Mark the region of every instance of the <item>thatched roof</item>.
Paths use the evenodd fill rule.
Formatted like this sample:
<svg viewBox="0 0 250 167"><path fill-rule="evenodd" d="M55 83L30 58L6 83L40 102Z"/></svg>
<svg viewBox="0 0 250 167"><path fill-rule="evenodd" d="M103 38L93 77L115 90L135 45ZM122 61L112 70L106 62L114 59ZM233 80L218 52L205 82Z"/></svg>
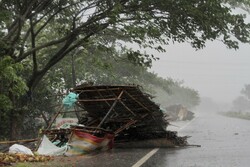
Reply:
<svg viewBox="0 0 250 167"><path fill-rule="evenodd" d="M139 87L134 85L122 86L91 86L81 85L74 88L74 92L78 93L79 97L78 104L87 111L89 116L95 118L98 123L98 127L102 127L105 123L107 124L116 122L117 129L115 129L117 133L122 130L123 130L131 125L136 123L137 126L142 125L140 124L154 126L158 129L162 129L161 124L162 126L162 113L159 106L152 101L150 95L143 93ZM90 121L86 124L91 127L94 123L94 121L90 122Z"/></svg>
<svg viewBox="0 0 250 167"><path fill-rule="evenodd" d="M75 92L79 93L79 101L82 106L90 113L96 115L104 116L114 103L117 102L113 109L115 113L116 112L120 114L124 114L129 115L127 114L136 115L140 115L152 112L153 111L159 110L159 106L155 104L155 103L151 101L148 95L141 92L138 86L83 86L79 86L75 88Z"/></svg>

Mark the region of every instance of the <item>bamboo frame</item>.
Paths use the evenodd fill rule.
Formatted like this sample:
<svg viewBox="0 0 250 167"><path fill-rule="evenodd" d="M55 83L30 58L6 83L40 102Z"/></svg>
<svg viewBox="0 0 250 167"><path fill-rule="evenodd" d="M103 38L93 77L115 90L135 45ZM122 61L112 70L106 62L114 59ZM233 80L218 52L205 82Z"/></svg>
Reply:
<svg viewBox="0 0 250 167"><path fill-rule="evenodd" d="M115 106L120 99L122 95L124 92L124 91L123 89L117 98L116 98L115 102L114 102L109 110L105 116L102 120L97 127L100 128L105 121L106 121L107 117L108 117Z"/></svg>
<svg viewBox="0 0 250 167"><path fill-rule="evenodd" d="M131 125L136 123L137 122L139 121L137 120L132 120L128 122L124 125L124 126L118 129L114 132L115 134L116 135ZM148 114L146 114L142 116L141 119L145 118Z"/></svg>
<svg viewBox="0 0 250 167"><path fill-rule="evenodd" d="M87 127L71 127L70 132L66 135L70 135L69 140L70 143L71 136L74 130L84 131L88 133L94 133L99 131L100 129L105 130L104 127L108 126L115 135L117 135L132 125L139 125L139 126L147 129L153 122L153 127L161 132L166 132L158 127L161 127L159 113L155 116L151 115L156 112L154 111L159 112L159 106L152 102L148 96L141 92L137 86L86 86L80 87L80 86L74 89L74 91L79 94L79 98L76 104L85 110L76 111L72 111L62 112L62 108L56 113L47 129L51 128L52 124L60 113L77 112L86 111L88 114L88 118L84 123L85 126L92 126L91 129L84 129ZM149 119L142 119L148 116ZM133 127L137 128L136 126Z"/></svg>
<svg viewBox="0 0 250 167"><path fill-rule="evenodd" d="M83 100L78 100L76 101L83 102L93 102L106 101L114 101L118 98L109 98L105 99L97 99L85 100L87 99Z"/></svg>
<svg viewBox="0 0 250 167"><path fill-rule="evenodd" d="M132 114L135 116L137 115L131 110L131 109L126 106L122 100L118 101ZM111 92L112 92L113 95L116 96L115 93L114 92L109 90ZM116 97L116 98L117 98L118 97Z"/></svg>

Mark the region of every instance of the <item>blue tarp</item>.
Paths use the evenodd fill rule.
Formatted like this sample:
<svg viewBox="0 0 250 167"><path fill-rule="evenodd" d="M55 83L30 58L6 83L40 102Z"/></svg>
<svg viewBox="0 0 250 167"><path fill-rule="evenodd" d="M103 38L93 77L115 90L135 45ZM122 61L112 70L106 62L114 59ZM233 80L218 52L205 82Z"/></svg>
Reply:
<svg viewBox="0 0 250 167"><path fill-rule="evenodd" d="M64 107L68 109L73 107L75 102L76 102L79 95L75 93L71 92L63 99L63 103Z"/></svg>

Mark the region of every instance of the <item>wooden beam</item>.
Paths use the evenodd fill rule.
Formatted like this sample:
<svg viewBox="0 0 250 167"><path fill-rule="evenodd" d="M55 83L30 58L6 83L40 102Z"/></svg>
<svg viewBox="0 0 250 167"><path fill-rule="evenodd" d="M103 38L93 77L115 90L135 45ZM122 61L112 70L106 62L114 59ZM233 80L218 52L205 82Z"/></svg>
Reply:
<svg viewBox="0 0 250 167"><path fill-rule="evenodd" d="M144 105L131 95L125 90L123 91L137 103L141 106L146 110L150 112L152 112Z"/></svg>
<svg viewBox="0 0 250 167"><path fill-rule="evenodd" d="M118 98L108 98L106 99L90 99L80 100L77 101L81 102L94 102L105 101L103 102L108 101L114 101Z"/></svg>
<svg viewBox="0 0 250 167"><path fill-rule="evenodd" d="M9 144L22 143L34 142L40 140L37 138L35 139L26 139L22 140L10 141L0 141L0 144Z"/></svg>
<svg viewBox="0 0 250 167"><path fill-rule="evenodd" d="M132 120L128 122L125 124L125 125L118 129L114 132L115 135L119 133L133 124L136 124L134 123L138 122L138 120ZM146 114L142 116L141 119L145 118L148 114Z"/></svg>
<svg viewBox="0 0 250 167"><path fill-rule="evenodd" d="M124 91L122 90L121 92L115 101L112 105L111 107L105 116L102 120L97 127L100 128L102 125L106 120L115 106L120 99Z"/></svg>

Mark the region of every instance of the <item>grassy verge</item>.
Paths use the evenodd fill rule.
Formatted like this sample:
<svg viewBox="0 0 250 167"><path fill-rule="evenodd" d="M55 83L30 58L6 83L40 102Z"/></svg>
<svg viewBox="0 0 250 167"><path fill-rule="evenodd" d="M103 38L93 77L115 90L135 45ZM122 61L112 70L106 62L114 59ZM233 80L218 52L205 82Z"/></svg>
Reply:
<svg viewBox="0 0 250 167"><path fill-rule="evenodd" d="M248 112L239 112L233 111L229 111L227 112L220 112L220 114L226 116L230 117L243 119L250 120L250 113Z"/></svg>

